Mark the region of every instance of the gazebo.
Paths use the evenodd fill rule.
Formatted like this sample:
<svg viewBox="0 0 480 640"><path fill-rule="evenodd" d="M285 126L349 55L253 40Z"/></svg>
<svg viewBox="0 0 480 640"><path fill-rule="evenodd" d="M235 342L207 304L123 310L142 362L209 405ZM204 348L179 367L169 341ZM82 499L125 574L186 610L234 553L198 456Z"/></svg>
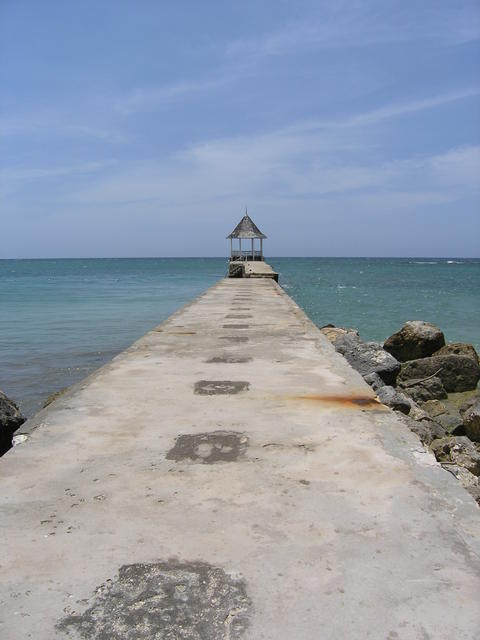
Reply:
<svg viewBox="0 0 480 640"><path fill-rule="evenodd" d="M259 229L252 220L246 211L244 216L232 232L227 237L230 241L230 248L231 250L230 261L263 261L263 240L267 238ZM242 250L242 240L251 240L250 247L246 250ZM233 249L233 240L238 238L238 249ZM255 240L259 239L259 247L255 248Z"/></svg>

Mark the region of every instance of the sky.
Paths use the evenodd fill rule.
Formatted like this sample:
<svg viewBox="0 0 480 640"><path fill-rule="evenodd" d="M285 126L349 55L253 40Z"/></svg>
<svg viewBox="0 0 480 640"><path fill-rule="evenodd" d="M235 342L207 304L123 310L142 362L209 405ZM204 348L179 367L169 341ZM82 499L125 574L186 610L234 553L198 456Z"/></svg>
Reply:
<svg viewBox="0 0 480 640"><path fill-rule="evenodd" d="M233 230L247 206L250 215L266 236L265 253L275 256L480 256L480 4L475 0L275 0L81 0L0 0L0 258L178 256L224 256L229 246L224 237Z"/></svg>

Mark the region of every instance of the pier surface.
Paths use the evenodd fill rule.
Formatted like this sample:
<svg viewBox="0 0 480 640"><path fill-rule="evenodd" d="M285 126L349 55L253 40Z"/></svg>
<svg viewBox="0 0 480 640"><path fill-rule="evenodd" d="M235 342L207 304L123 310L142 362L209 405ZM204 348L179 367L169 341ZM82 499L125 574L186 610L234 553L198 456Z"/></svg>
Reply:
<svg viewBox="0 0 480 640"><path fill-rule="evenodd" d="M259 278L271 278L278 282L278 275L269 264L262 260L255 261L251 260L243 260L241 261L231 261L229 264L229 273L230 277Z"/></svg>
<svg viewBox="0 0 480 640"><path fill-rule="evenodd" d="M454 478L440 467L410 431L376 399L372 391L274 281L267 279L224 279L28 422L17 440L26 440L0 459L2 507L0 521L1 555L0 632L1 640L49 640L53 638L199 640L333 640L354 639L393 640L473 640L480 637L480 511Z"/></svg>

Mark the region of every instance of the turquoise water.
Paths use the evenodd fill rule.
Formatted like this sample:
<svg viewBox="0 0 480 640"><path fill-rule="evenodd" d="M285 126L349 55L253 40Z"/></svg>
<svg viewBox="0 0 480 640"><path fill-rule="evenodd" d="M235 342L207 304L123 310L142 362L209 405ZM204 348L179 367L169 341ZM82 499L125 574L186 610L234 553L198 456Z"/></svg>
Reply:
<svg viewBox="0 0 480 640"><path fill-rule="evenodd" d="M37 410L50 393L80 380L223 276L227 270L225 258L180 259L0 260L0 389L17 400L27 416ZM357 327L366 339L383 340L408 319L422 319L435 323L443 329L448 340L472 342L480 349L480 260L412 259L361 259L273 258L268 260L279 273L281 285L319 326L326 324Z"/></svg>

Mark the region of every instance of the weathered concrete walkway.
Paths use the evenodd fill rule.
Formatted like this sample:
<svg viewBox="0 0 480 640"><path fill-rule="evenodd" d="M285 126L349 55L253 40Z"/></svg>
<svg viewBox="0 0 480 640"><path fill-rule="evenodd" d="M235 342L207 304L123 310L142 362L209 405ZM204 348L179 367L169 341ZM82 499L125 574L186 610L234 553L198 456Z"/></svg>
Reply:
<svg viewBox="0 0 480 640"><path fill-rule="evenodd" d="M471 497L441 468L393 413L377 403L370 389L281 289L272 280L223 280L26 424L28 439L0 460L2 504L0 530L2 543L0 637L4 640L71 638L103 639L161 639L340 640L475 639L480 637L480 512Z"/></svg>

